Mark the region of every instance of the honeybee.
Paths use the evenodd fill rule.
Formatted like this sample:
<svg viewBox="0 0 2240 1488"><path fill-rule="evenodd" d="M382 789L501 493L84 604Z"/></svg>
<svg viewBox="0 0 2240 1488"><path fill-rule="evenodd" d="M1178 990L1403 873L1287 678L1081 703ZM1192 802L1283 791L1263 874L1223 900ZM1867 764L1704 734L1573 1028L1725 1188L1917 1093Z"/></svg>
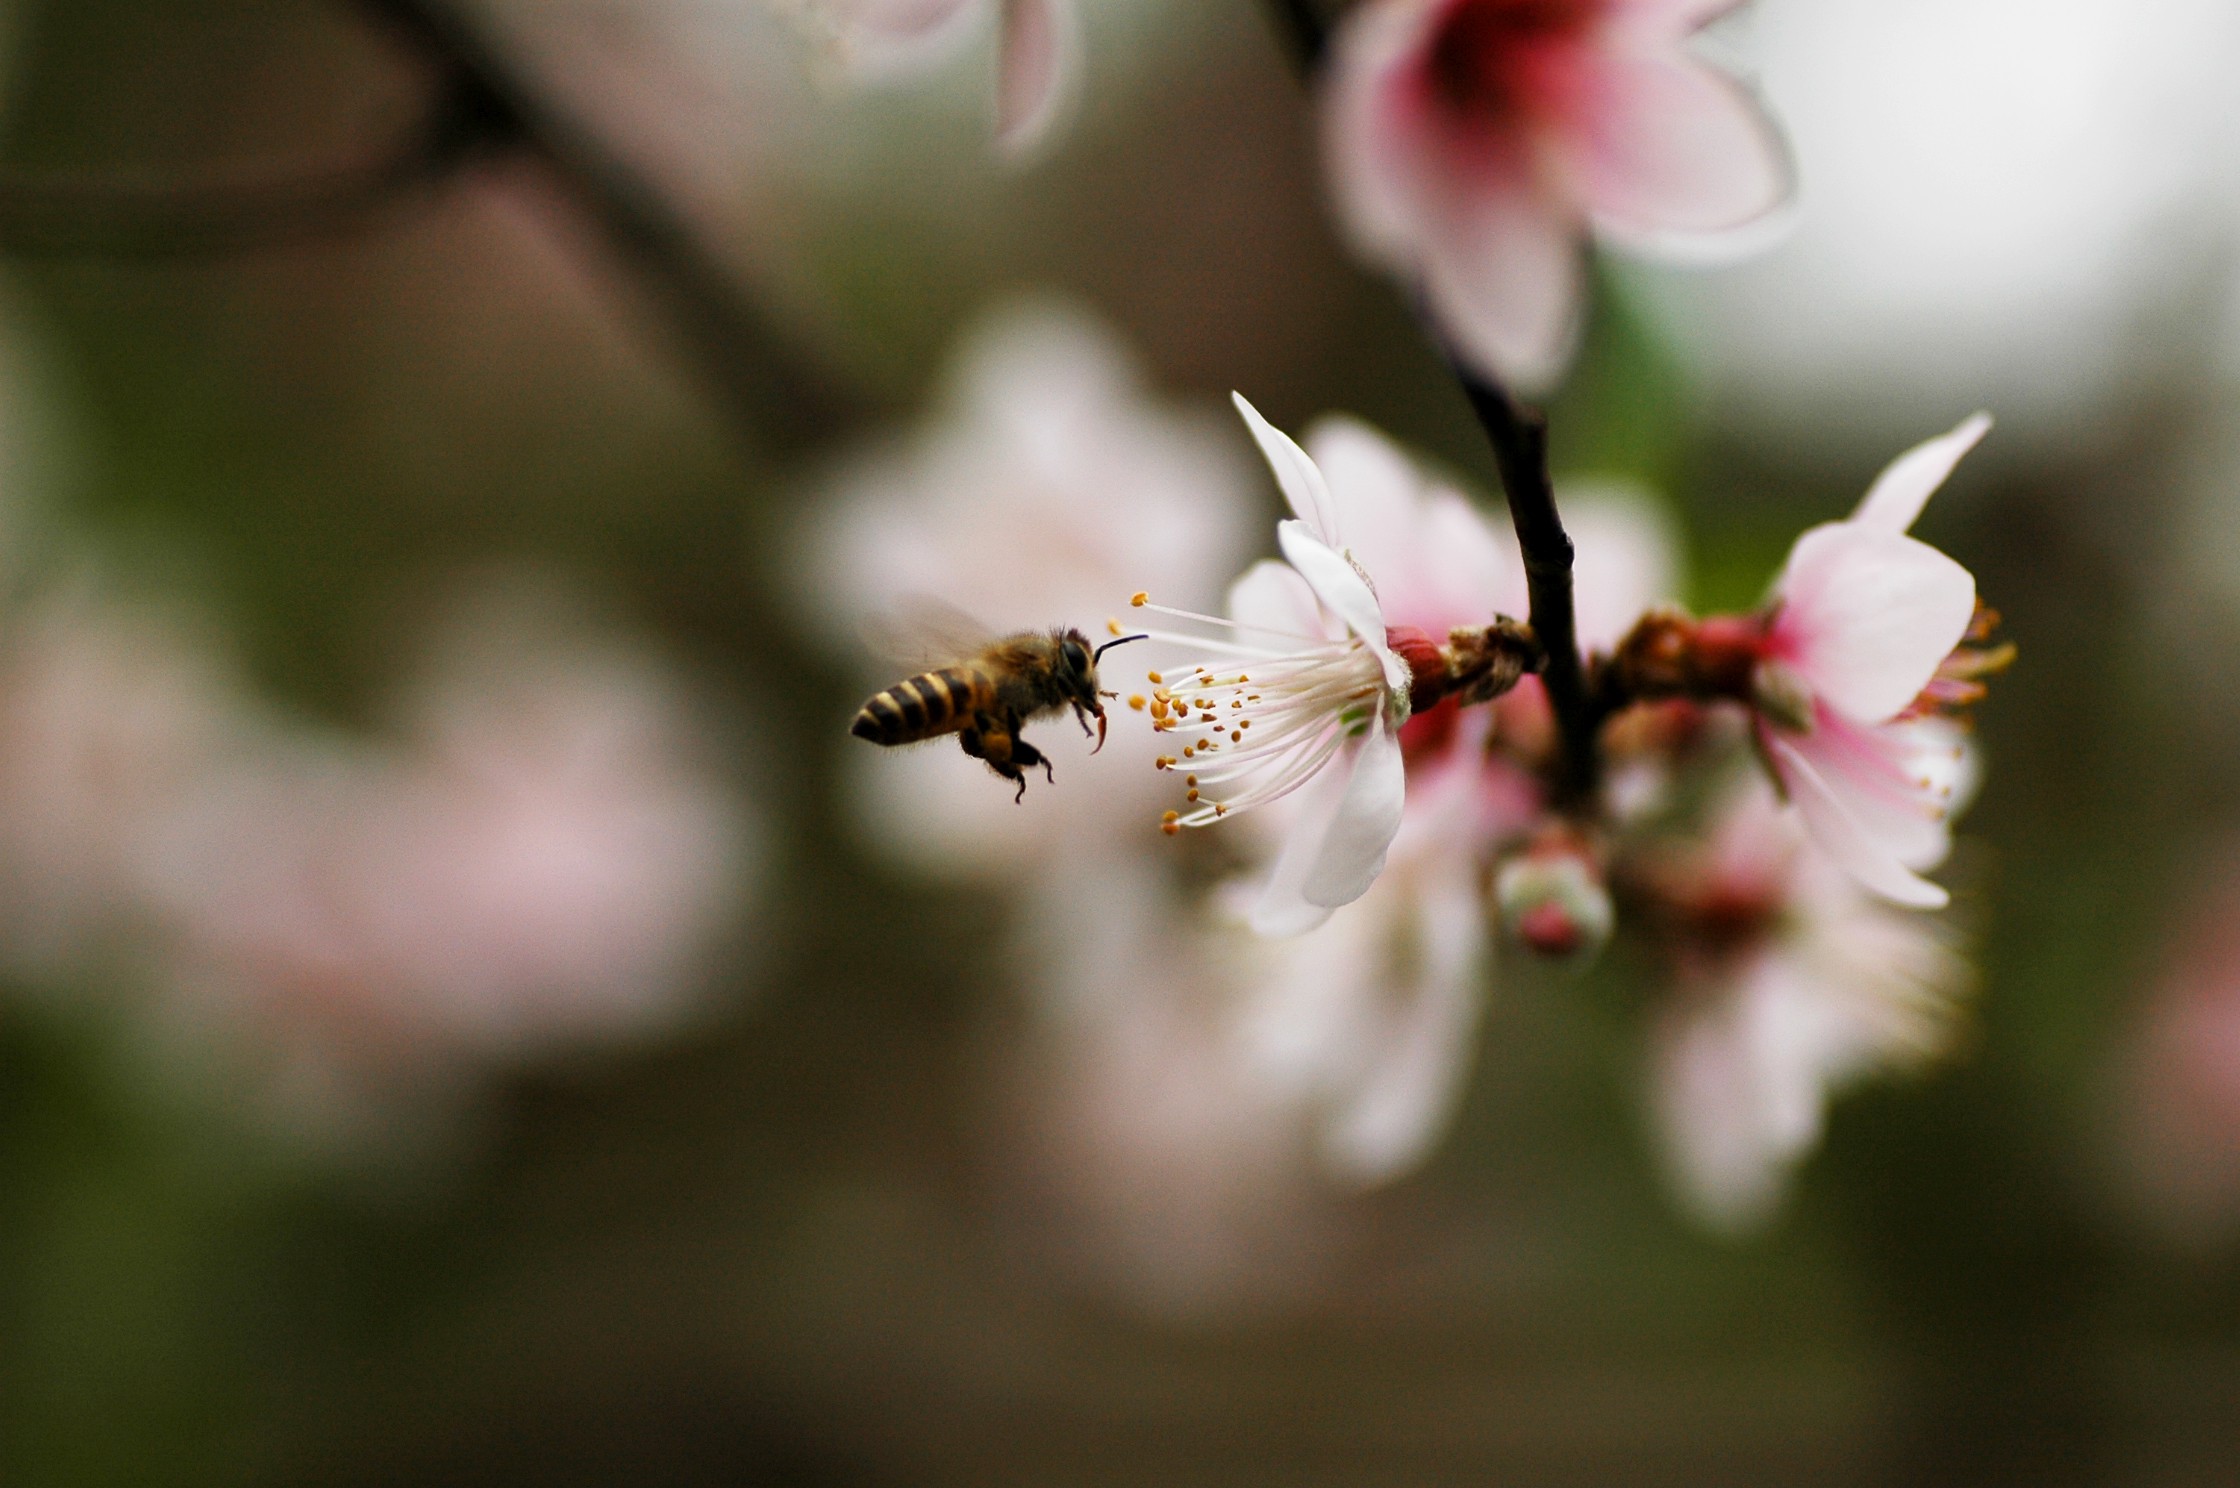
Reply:
<svg viewBox="0 0 2240 1488"><path fill-rule="evenodd" d="M1098 691L1096 663L1110 647L1143 637L1122 637L1094 648L1079 629L1018 632L990 641L961 661L913 676L869 698L856 715L850 732L885 747L909 744L956 732L965 755L982 760L998 775L1017 784L1016 801L1023 801L1027 770L1040 766L1054 785L1052 763L1019 733L1026 722L1070 708L1088 736L1093 718L1098 750L1104 744L1107 721L1102 699L1116 694Z"/></svg>

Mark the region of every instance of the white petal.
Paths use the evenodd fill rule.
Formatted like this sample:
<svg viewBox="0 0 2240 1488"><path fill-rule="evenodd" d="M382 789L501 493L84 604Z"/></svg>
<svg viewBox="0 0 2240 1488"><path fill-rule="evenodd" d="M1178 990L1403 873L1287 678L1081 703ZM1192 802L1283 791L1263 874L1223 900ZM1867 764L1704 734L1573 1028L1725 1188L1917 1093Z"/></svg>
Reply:
<svg viewBox="0 0 2240 1488"><path fill-rule="evenodd" d="M1319 540L1336 550L1345 546L1336 518L1336 507L1322 472L1293 440L1269 423L1240 393L1232 393L1233 400L1271 468L1293 513Z"/></svg>
<svg viewBox="0 0 2240 1488"><path fill-rule="evenodd" d="M1792 178L1785 152L1758 102L1739 84L1672 47L1646 51L1614 47L1595 51L1584 60L1578 84L1587 93L1578 122L1554 142L1564 170L1600 225L1628 234L1716 232L1735 228L1768 214L1789 196Z"/></svg>
<svg viewBox="0 0 2240 1488"><path fill-rule="evenodd" d="M1887 719L1913 702L1964 635L1975 610L1976 587L1968 570L1937 550L1905 535L1850 523L1827 523L1806 532L1795 543L1779 587L1783 607L1775 623L1777 640L1789 649L1788 661L1822 700L1854 720L1871 723Z"/></svg>
<svg viewBox="0 0 2240 1488"><path fill-rule="evenodd" d="M1613 23L1639 29L1643 33L1673 39L1683 38L1738 7L1744 0L1615 0L1609 17Z"/></svg>
<svg viewBox="0 0 2240 1488"><path fill-rule="evenodd" d="M1247 644L1281 646L1284 637L1339 639L1345 633L1323 609L1306 580L1291 566L1273 559L1260 559L1231 585L1227 601L1227 616L1251 632L1242 638Z"/></svg>
<svg viewBox="0 0 2240 1488"><path fill-rule="evenodd" d="M1928 909L1943 908L1950 900L1946 891L1909 870L1789 737L1760 731L1788 793L1814 841L1829 858L1867 888L1899 904Z"/></svg>
<svg viewBox="0 0 2240 1488"><path fill-rule="evenodd" d="M1544 198L1531 185L1457 185L1454 191L1475 193L1427 215L1423 224L1422 271L1433 309L1466 361L1479 370L1529 392L1543 391L1559 377L1575 346L1582 290L1581 223L1561 206Z"/></svg>
<svg viewBox="0 0 2240 1488"><path fill-rule="evenodd" d="M1388 686L1401 689L1410 681L1406 666L1388 647L1381 607L1373 590L1350 561L1313 537L1302 524L1287 520L1278 525L1278 542L1286 558L1312 588L1319 600L1377 655Z"/></svg>
<svg viewBox="0 0 2240 1488"><path fill-rule="evenodd" d="M1073 32L1070 6L1058 0L1006 0L1003 10L997 93L997 143L1014 156L1027 150L1043 138L1056 115L1074 69L1071 55Z"/></svg>
<svg viewBox="0 0 2240 1488"><path fill-rule="evenodd" d="M1326 767L1319 778L1307 783L1294 795L1290 828L1285 834L1274 868L1248 914L1248 924L1260 935L1279 938L1302 935L1328 921L1333 907L1310 902L1304 895L1304 885L1317 864L1328 826L1350 785L1345 759Z"/></svg>
<svg viewBox="0 0 2240 1488"><path fill-rule="evenodd" d="M1910 528L1931 495L1943 484L1960 459L1980 441L1993 425L1989 414L1979 411L1949 433L1930 440L1899 456L1880 474L1850 519L1855 523L1902 535Z"/></svg>
<svg viewBox="0 0 2240 1488"><path fill-rule="evenodd" d="M1365 1183L1384 1182L1418 1165L1446 1126L1464 1087L1483 998L1480 984L1486 941L1484 913L1466 859L1428 882L1397 885L1379 894L1407 924L1373 927L1387 954L1377 962L1378 980L1357 993L1376 1002L1401 999L1395 1021L1349 1099L1333 1113L1323 1139L1327 1157L1343 1174Z"/></svg>
<svg viewBox="0 0 2240 1488"><path fill-rule="evenodd" d="M1383 870L1389 846L1400 827L1405 797L1405 772L1400 742L1379 715L1353 754L1347 786L1325 831L1314 863L1301 884L1301 895L1308 903L1334 908L1360 898Z"/></svg>

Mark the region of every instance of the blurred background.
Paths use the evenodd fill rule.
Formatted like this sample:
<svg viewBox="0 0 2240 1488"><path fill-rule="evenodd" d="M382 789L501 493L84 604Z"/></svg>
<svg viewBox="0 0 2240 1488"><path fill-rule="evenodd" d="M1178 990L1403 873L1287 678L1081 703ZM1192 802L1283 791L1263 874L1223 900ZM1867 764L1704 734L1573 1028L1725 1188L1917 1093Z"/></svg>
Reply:
<svg viewBox="0 0 2240 1488"><path fill-rule="evenodd" d="M459 13L575 150L563 164L487 138L402 175L380 169L443 111L443 76L384 6L301 0L17 0L0 16L0 1015L0 1480L23 1484L2240 1482L2240 405L2240 14L2223 0L1756 0L1705 43L1756 78L1790 131L1804 187L1790 231L1760 258L1702 268L1603 262L1583 360L1551 411L1559 477L1632 482L1669 504L1699 608L1753 603L1799 527L1842 514L1889 455L1985 406L2001 426L1926 519L1926 535L1974 569L2023 656L1979 715L1989 774L1949 879L1982 968L1966 1039L1948 1065L1845 1099L1778 1217L1749 1236L1704 1233L1669 1199L1642 1116L1639 966L1618 954L1588 978L1504 963L1453 1124L1420 1172L1367 1190L1315 1165L1300 1115L1241 1081L1155 928L1160 888L1098 844L1154 821L1138 782L1063 752L1058 791L1018 810L948 751L875 756L844 725L881 673L856 631L928 554L1033 620L1087 622L1151 579L1203 600L1263 545L1275 498L1224 406L1238 387L1285 427L1349 409L1494 491L1487 451L1392 287L1347 260L1327 218L1310 108L1251 0L1084 0L1084 72L1063 127L1024 163L989 148L993 20L982 15L916 68L859 80L765 0L475 0ZM661 280L586 208L584 162L651 192L706 251L737 315Z"/></svg>

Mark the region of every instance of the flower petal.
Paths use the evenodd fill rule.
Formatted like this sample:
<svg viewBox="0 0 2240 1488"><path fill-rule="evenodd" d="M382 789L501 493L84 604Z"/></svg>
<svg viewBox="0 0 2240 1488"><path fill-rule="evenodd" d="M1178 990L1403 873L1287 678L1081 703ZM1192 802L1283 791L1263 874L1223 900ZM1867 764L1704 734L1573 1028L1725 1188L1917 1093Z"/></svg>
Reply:
<svg viewBox="0 0 2240 1488"><path fill-rule="evenodd" d="M1581 224L1569 211L1523 183L1508 187L1455 182L1456 199L1427 214L1422 226L1422 276L1435 312L1463 358L1475 368L1526 391L1543 391L1560 375L1574 348L1582 293Z"/></svg>
<svg viewBox="0 0 2240 1488"><path fill-rule="evenodd" d="M1380 713L1354 753L1345 790L1324 833L1314 863L1301 884L1301 895L1308 903L1334 908L1360 898L1383 870L1388 849L1401 824L1405 795L1405 773L1400 743Z"/></svg>
<svg viewBox="0 0 2240 1488"><path fill-rule="evenodd" d="M1327 826L1351 784L1345 761L1324 769L1320 777L1305 784L1292 799L1296 804L1273 869L1246 917L1255 933L1274 938L1297 936L1317 928L1329 920L1333 907L1308 901L1303 887L1318 862Z"/></svg>
<svg viewBox="0 0 2240 1488"><path fill-rule="evenodd" d="M1581 113L1551 142L1559 162L1600 226L1625 234L1718 232L1764 217L1787 198L1792 187L1788 156L1759 103L1743 86L1674 48L1605 47L1580 58Z"/></svg>
<svg viewBox="0 0 2240 1488"><path fill-rule="evenodd" d="M1228 594L1227 611L1229 618L1256 634L1245 638L1256 644L1286 637L1340 639L1345 632L1320 605L1312 588L1293 567L1273 559L1260 559L1232 584Z"/></svg>
<svg viewBox="0 0 2240 1488"><path fill-rule="evenodd" d="M1314 536L1334 550L1345 546L1336 519L1336 506L1321 471L1298 444L1267 421L1240 393L1232 393L1233 400L1271 468L1292 511Z"/></svg>
<svg viewBox="0 0 2240 1488"><path fill-rule="evenodd" d="M1405 663L1389 649L1381 606L1369 583L1347 558L1316 539L1300 522L1287 520L1278 524L1278 541L1286 559L1310 585L1323 605L1344 622L1347 628L1377 654L1388 686L1404 690L1411 679Z"/></svg>
<svg viewBox="0 0 2240 1488"><path fill-rule="evenodd" d="M1607 15L1609 24L1644 34L1670 40L1682 39L1739 7L1745 0L1613 0Z"/></svg>
<svg viewBox="0 0 2240 1488"><path fill-rule="evenodd" d="M1782 606L1773 627L1776 646L1820 699L1850 718L1871 724L1891 717L1915 699L1966 632L1975 608L1976 588L1970 572L1938 550L1900 534L1846 522L1823 524L1804 533L1793 547L1778 588Z"/></svg>
<svg viewBox="0 0 2240 1488"><path fill-rule="evenodd" d="M1925 442L1899 456L1878 477L1849 520L1860 525L1899 534L1907 532L1932 494L1944 483L1960 459L1980 441L1993 425L1989 413L1977 412L1950 432Z"/></svg>
<svg viewBox="0 0 2240 1488"><path fill-rule="evenodd" d="M1865 887L1897 903L1924 909L1941 909L1950 901L1947 891L1910 871L1837 789L1790 738L1761 727L1760 738L1772 758L1783 785L1816 844L1838 865Z"/></svg>
<svg viewBox="0 0 2240 1488"><path fill-rule="evenodd" d="M1485 916L1467 860L1439 865L1450 870L1379 893L1380 909L1405 923L1369 926L1385 953L1376 960L1377 979L1355 994L1377 1005L1400 1000L1384 1039L1344 1102L1332 1112L1322 1140L1327 1160L1343 1174L1363 1183L1386 1182L1420 1163L1445 1127L1463 1090L1483 998L1479 977L1486 947Z"/></svg>
<svg viewBox="0 0 2240 1488"><path fill-rule="evenodd" d="M1042 139L1056 116L1073 70L1070 58L1072 31L1070 10L1059 0L1004 0L999 58L996 136L998 145L1009 154L1021 154Z"/></svg>

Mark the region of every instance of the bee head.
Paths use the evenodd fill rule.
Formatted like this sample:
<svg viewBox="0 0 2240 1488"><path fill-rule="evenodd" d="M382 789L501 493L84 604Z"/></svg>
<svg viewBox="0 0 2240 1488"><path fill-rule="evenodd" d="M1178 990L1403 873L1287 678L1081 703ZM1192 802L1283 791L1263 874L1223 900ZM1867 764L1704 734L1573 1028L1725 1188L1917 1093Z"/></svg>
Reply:
<svg viewBox="0 0 2240 1488"><path fill-rule="evenodd" d="M1087 718L1094 717L1097 721L1096 735L1099 749L1103 746L1106 727L1106 717L1097 683L1096 663L1104 651L1125 641L1144 639L1144 636L1130 636L1107 642L1092 651L1088 639L1079 630L1069 629L1059 635L1059 676L1085 729Z"/></svg>

